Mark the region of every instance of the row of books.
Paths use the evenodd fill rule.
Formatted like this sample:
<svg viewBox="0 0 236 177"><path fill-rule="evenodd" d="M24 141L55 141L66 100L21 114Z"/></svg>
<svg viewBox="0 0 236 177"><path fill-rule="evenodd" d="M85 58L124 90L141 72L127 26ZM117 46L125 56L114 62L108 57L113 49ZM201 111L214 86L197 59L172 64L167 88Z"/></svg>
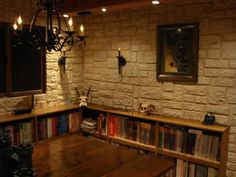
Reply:
<svg viewBox="0 0 236 177"><path fill-rule="evenodd" d="M153 145L154 143L154 130L155 124L148 122L141 122L130 118L125 116L115 115L112 114L107 117L106 115L101 113L102 114L99 114L97 118L98 134L103 135L107 135L111 137L116 137L130 140L139 142L145 144L149 145Z"/></svg>
<svg viewBox="0 0 236 177"><path fill-rule="evenodd" d="M217 134L215 134L195 129L187 129L189 128L174 126L165 124L160 126L159 137L159 146L162 148L180 152L194 155L200 157L207 158L212 160L216 160L218 159L218 155L220 136Z"/></svg>
<svg viewBox="0 0 236 177"><path fill-rule="evenodd" d="M1 127L0 128L0 134L8 133L8 134L11 139L11 144L14 145L23 144L27 144L32 143L34 138L33 135L33 128L32 121L28 121L24 122L20 122L13 124Z"/></svg>
<svg viewBox="0 0 236 177"><path fill-rule="evenodd" d="M161 177L174 177L172 176L179 177L219 177L219 172L218 170L211 167L209 167L193 163L179 159L177 159L176 162L176 167L167 172L166 174Z"/></svg>
<svg viewBox="0 0 236 177"><path fill-rule="evenodd" d="M38 131L38 136L39 140L43 140L49 138L50 138L63 134L71 132L75 132L79 130L79 114L78 112L74 112L72 113L62 114L55 116L44 118L39 119L37 123Z"/></svg>

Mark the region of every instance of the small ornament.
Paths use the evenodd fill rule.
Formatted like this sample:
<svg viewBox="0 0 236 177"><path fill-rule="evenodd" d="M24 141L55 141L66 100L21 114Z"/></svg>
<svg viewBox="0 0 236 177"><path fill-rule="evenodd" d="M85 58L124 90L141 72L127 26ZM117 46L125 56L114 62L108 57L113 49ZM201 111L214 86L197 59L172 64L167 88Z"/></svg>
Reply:
<svg viewBox="0 0 236 177"><path fill-rule="evenodd" d="M139 108L138 108L140 112L147 115L154 111L155 107L154 105L145 103L140 103Z"/></svg>
<svg viewBox="0 0 236 177"><path fill-rule="evenodd" d="M207 112L204 118L203 124L207 125L211 125L215 123L215 114L214 116L212 112L208 113Z"/></svg>

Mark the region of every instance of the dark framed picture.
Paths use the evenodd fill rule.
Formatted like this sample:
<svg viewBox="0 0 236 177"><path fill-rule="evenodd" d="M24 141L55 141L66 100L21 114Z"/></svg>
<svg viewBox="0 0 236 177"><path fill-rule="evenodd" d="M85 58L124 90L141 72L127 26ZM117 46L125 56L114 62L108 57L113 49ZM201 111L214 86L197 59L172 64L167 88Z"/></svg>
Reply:
<svg viewBox="0 0 236 177"><path fill-rule="evenodd" d="M157 80L166 81L180 81L193 82L197 82L198 74L198 62L199 30L199 26L197 22L192 24L184 24L166 25L162 25L158 26L157 33Z"/></svg>

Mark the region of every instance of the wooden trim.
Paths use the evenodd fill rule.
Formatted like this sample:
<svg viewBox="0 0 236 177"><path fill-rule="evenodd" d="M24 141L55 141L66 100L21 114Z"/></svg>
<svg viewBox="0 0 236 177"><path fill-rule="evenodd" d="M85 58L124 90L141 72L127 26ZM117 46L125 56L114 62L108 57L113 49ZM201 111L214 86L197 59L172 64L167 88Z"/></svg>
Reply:
<svg viewBox="0 0 236 177"><path fill-rule="evenodd" d="M184 126L193 128L198 129L211 131L223 133L227 128L227 126L217 125L205 125L201 123L203 122L196 120L194 120L179 118L167 116L157 115L153 114L149 115L145 115L138 112L132 111L123 111L119 109L115 109L107 107L107 108L103 106L94 104L89 104L87 109L91 109L104 112L122 115L132 117L138 119L142 119L156 121L168 124L171 124L179 126Z"/></svg>
<svg viewBox="0 0 236 177"><path fill-rule="evenodd" d="M122 144L130 146L141 149L151 151L149 152L154 152L154 154L156 150L155 146L151 145L149 145L143 144L138 142L125 139L117 137L112 137L108 136L108 141L116 142Z"/></svg>
<svg viewBox="0 0 236 177"><path fill-rule="evenodd" d="M0 118L0 123L2 123L16 121L28 119L34 119L32 118L46 115L51 114L56 114L62 112L76 110L80 111L79 110L79 105L59 105L57 106L45 108L37 108L30 113L25 114L21 114L17 115L11 114L1 115Z"/></svg>
<svg viewBox="0 0 236 177"><path fill-rule="evenodd" d="M225 177L226 175L226 163L228 156L228 149L229 133L230 129L229 126L225 132L224 131L221 137L220 150L220 167L221 167L219 171L219 176L221 177Z"/></svg>
<svg viewBox="0 0 236 177"><path fill-rule="evenodd" d="M158 154L161 154L175 158L183 159L184 160L188 160L195 163L202 164L218 169L220 168L220 162L218 161L208 159L199 157L193 155L182 153L179 152L166 149L158 149Z"/></svg>

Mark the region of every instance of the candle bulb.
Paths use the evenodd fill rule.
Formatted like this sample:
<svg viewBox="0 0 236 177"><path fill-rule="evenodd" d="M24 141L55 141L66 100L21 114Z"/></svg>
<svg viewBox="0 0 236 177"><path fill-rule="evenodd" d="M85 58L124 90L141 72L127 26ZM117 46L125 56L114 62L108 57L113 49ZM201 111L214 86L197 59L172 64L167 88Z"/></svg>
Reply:
<svg viewBox="0 0 236 177"><path fill-rule="evenodd" d="M118 52L118 57L119 55L119 58L121 53L119 52L121 52L119 47Z"/></svg>
<svg viewBox="0 0 236 177"><path fill-rule="evenodd" d="M73 31L73 20L71 16L68 22L68 29L69 31Z"/></svg>
<svg viewBox="0 0 236 177"><path fill-rule="evenodd" d="M22 30L23 26L22 23L23 23L22 18L19 14L18 20L17 18L18 29L21 30Z"/></svg>
<svg viewBox="0 0 236 177"><path fill-rule="evenodd" d="M84 28L82 24L80 27L80 36L84 36Z"/></svg>
<svg viewBox="0 0 236 177"><path fill-rule="evenodd" d="M16 30L17 30L18 27L16 23L13 24L13 29Z"/></svg>

